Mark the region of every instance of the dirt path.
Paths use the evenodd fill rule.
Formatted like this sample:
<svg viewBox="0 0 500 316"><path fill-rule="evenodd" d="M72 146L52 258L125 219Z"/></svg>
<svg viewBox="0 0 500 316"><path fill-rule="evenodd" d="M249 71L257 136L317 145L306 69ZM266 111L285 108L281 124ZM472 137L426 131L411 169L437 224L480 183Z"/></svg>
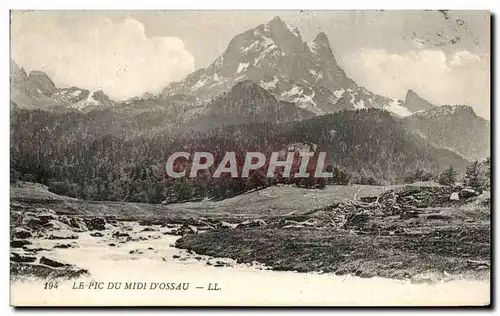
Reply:
<svg viewBox="0 0 500 316"><path fill-rule="evenodd" d="M363 188L361 187L354 193L353 198L354 199L352 200L357 201L357 197L359 193L360 193Z"/></svg>

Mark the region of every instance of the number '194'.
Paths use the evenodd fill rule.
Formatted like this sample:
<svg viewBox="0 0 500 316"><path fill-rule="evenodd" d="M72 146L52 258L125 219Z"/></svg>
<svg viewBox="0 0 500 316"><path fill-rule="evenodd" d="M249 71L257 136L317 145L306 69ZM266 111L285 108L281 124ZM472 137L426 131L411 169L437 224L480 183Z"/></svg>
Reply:
<svg viewBox="0 0 500 316"><path fill-rule="evenodd" d="M46 282L44 286L44 289L57 289L58 287L58 282Z"/></svg>

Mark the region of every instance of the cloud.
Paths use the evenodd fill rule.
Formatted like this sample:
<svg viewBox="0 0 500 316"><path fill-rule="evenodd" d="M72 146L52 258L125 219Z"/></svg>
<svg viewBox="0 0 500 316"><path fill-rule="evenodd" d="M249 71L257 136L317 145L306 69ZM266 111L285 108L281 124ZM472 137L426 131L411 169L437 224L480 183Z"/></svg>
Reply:
<svg viewBox="0 0 500 316"><path fill-rule="evenodd" d="M472 106L478 115L489 118L490 114L490 68L489 59L464 50L447 54L440 50L410 50L403 53L393 53L383 49L360 49L351 54L340 55L339 62L346 68L346 72L359 84L364 86L379 94L403 100L407 90L412 89L425 99L437 105L450 104L466 104Z"/></svg>
<svg viewBox="0 0 500 316"><path fill-rule="evenodd" d="M131 18L113 21L105 17L86 16L74 17L68 21L63 17L51 18L39 13L35 15L28 13L12 14L12 44L11 51L13 59L28 70L38 69L47 72L58 86L76 86L93 90L101 89L114 99L122 100L148 92L158 92L170 82L179 80L194 70L194 59L191 53L186 49L182 40L175 37L147 37L143 23Z"/></svg>

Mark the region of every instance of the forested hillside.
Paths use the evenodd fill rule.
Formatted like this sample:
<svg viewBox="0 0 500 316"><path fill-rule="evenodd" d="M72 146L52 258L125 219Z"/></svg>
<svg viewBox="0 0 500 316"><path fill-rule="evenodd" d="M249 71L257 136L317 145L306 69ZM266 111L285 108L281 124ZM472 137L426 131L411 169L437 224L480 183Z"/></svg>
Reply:
<svg viewBox="0 0 500 316"><path fill-rule="evenodd" d="M155 111L128 117L112 115L105 111L59 113L40 110L27 110L13 109L11 120L11 167L12 179L30 180L46 184L55 192L85 199L149 202L176 201L208 197L219 199L279 182L292 182L301 186L320 187L325 184L323 180L317 179L304 180L282 179L278 173L274 179L267 179L264 172L258 170L251 174L249 179L232 179L227 175L215 180L206 175L192 179L186 178L174 180L166 178L165 164L169 155L177 151L205 151L213 153L218 162L227 151L236 151L240 163L246 151L260 151L269 156L272 151L288 151L295 144L312 144L317 147L315 152L324 151L328 153L328 168L335 171L335 177L329 181L343 184L369 178L375 183L392 183L401 182L409 171L422 169L436 174L450 165L461 171L465 169L466 163L461 157L449 151L432 147L429 143L405 129L403 124L389 113L376 109L345 111L301 121L280 124L272 123L253 123L237 125L224 125L218 128L199 131L185 129L169 133L160 128L157 133L127 138L110 135L133 135L135 129L143 130L143 116L154 117ZM120 128L129 129L124 133L120 133Z"/></svg>

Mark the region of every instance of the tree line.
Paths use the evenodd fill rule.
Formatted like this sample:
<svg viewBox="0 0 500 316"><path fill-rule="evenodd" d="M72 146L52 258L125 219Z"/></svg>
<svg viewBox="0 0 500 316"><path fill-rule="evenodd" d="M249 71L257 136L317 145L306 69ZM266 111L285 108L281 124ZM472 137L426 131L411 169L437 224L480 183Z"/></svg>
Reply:
<svg viewBox="0 0 500 316"><path fill-rule="evenodd" d="M148 124L148 118L163 114L156 109L153 114L141 111L138 115L99 111L84 113L58 113L39 110L26 110L16 109L11 116L11 181L33 181L48 185L52 192L85 199L157 203L186 201L206 198L221 199L279 183L293 184L300 187L321 188L328 184L360 183L365 184L387 184L404 182L408 170L428 170L435 175L451 164L458 170L465 170L466 162L459 156L447 151L430 147L427 143L406 130L402 124L387 112L374 109L343 111L302 121L278 124L270 123L253 123L234 125L224 125L210 129L191 129L182 124L176 127L160 128L157 123L169 121L168 119L157 119ZM166 176L165 163L169 155L177 151L208 151L219 157L228 151L243 153L247 151L256 151L268 154L274 151L288 151L288 147L294 144L314 144L317 151L327 152L328 162L326 168L335 174L330 179L302 178L282 178L278 173L272 178L266 177L262 170L256 170L246 179L224 176L217 179L201 176L191 179L170 179Z"/></svg>

